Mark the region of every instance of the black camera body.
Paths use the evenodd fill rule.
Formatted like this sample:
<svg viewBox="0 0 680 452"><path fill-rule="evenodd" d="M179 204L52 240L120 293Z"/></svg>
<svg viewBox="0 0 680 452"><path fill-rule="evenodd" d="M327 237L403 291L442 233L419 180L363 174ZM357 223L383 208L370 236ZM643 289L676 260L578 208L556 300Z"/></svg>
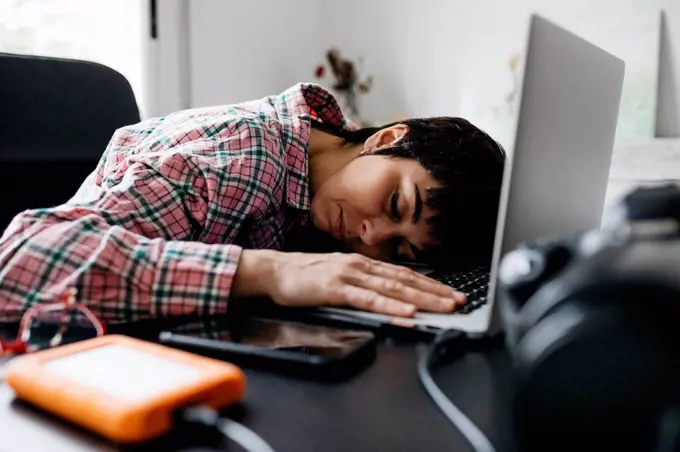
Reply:
<svg viewBox="0 0 680 452"><path fill-rule="evenodd" d="M507 344L513 357L516 377L512 402L512 427L514 443L519 451L600 450L680 451L680 189L676 184L657 187L637 189L624 198L606 217L602 228L559 240L543 240L521 246L504 257L499 268L501 305Z"/></svg>

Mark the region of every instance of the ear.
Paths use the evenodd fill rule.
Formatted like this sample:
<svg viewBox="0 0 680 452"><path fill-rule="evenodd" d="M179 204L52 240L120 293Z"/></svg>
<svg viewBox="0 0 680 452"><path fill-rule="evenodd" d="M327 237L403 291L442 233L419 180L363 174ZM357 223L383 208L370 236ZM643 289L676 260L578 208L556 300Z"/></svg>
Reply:
<svg viewBox="0 0 680 452"><path fill-rule="evenodd" d="M361 154L367 154L377 150L391 147L397 144L401 140L409 134L409 127L404 124L396 124L394 125L380 130L367 139L364 144L364 148Z"/></svg>

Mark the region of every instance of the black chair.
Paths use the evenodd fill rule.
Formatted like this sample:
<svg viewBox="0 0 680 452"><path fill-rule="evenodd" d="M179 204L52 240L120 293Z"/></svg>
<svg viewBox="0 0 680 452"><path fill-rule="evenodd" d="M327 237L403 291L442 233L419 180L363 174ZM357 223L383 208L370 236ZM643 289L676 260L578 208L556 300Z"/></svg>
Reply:
<svg viewBox="0 0 680 452"><path fill-rule="evenodd" d="M114 131L120 127L138 122L140 118L137 103L129 83L121 74L110 68L96 63L73 60L0 53L0 235L15 214L27 209L49 207L63 203L73 196L84 179L94 170Z"/></svg>

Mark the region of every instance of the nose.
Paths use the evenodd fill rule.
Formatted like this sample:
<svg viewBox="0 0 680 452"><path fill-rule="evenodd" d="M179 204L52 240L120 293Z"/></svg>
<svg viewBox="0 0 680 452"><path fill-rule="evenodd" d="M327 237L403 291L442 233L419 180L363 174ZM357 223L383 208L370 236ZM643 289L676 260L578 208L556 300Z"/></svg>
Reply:
<svg viewBox="0 0 680 452"><path fill-rule="evenodd" d="M360 229L360 237L363 243L368 246L376 246L394 237L398 234L397 227L392 221L381 219L366 219L362 221Z"/></svg>

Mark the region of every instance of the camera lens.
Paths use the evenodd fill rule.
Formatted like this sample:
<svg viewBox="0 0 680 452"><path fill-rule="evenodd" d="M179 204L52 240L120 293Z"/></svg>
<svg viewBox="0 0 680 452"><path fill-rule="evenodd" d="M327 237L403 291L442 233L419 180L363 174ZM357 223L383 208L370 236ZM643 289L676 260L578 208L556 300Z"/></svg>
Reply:
<svg viewBox="0 0 680 452"><path fill-rule="evenodd" d="M522 286L533 281L539 277L544 267L544 259L542 255L535 251L526 249L520 249L509 252L503 259L499 271L499 276L503 284L510 288Z"/></svg>

